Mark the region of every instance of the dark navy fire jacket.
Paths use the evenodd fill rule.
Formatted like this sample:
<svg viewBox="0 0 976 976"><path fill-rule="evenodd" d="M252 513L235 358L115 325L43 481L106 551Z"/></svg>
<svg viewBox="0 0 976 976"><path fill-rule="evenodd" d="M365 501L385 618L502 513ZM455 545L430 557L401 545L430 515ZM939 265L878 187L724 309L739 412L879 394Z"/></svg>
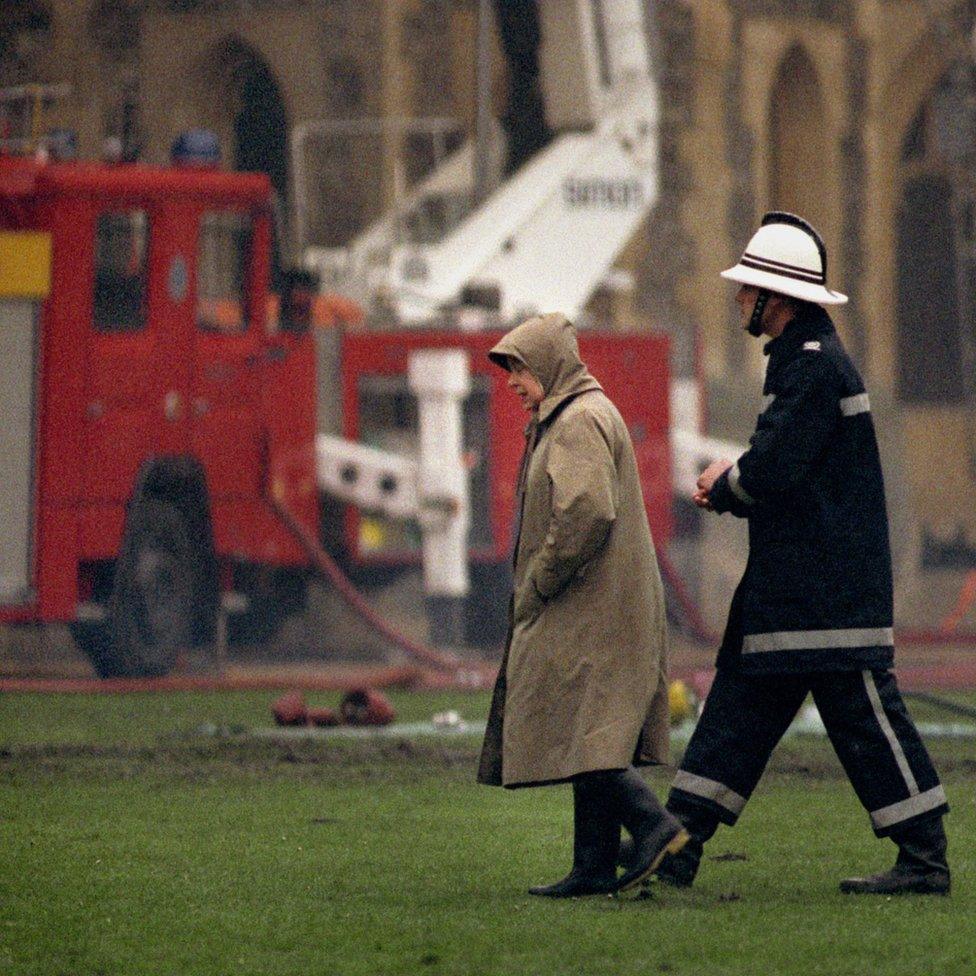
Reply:
<svg viewBox="0 0 976 976"><path fill-rule="evenodd" d="M717 479L708 497L714 509L749 519L749 558L733 600L717 664L755 673L848 670L889 667L893 660L893 607L891 562L883 478L867 392L824 309L806 304L783 332L764 347L769 359L764 388L764 402L750 446L731 469Z"/></svg>

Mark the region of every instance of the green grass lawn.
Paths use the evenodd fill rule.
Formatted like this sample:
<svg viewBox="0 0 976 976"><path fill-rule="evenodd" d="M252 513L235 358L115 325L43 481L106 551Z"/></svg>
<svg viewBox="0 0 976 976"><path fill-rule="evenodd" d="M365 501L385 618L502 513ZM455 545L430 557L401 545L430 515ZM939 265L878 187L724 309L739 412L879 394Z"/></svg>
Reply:
<svg viewBox="0 0 976 976"><path fill-rule="evenodd" d="M824 742L796 739L784 745L738 827L717 834L694 889L682 892L655 887L648 899L541 901L525 895L527 885L557 879L568 866L571 830L569 789L565 787L509 792L478 787L473 782L477 740L348 742L257 741L235 731L268 724L270 693L154 696L3 696L0 700L0 974L58 976L385 974L761 974L967 974L976 972L974 857L973 743L932 743L954 808L948 822L955 887L951 898L863 899L840 896L835 885L843 875L889 867L895 847L873 838L864 815ZM394 695L401 718L415 720L452 706L471 719L485 716L487 695ZM667 788L666 770L651 777L660 794ZM308 695L314 704L335 704L331 695ZM203 726L225 734L197 736Z"/></svg>

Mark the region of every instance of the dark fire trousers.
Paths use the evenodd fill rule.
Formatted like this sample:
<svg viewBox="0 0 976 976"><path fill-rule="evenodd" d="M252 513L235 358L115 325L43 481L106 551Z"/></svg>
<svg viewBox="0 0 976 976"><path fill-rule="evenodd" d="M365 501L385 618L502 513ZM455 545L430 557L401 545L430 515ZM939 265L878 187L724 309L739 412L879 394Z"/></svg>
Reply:
<svg viewBox="0 0 976 976"><path fill-rule="evenodd" d="M893 674L887 670L847 671L790 674L745 674L734 668L719 668L704 709L673 783L667 808L690 821L734 824L759 780L773 750L793 720L808 693L812 693L831 742L856 793L869 814L875 834L880 837L949 811L945 794L921 738L907 712Z"/></svg>

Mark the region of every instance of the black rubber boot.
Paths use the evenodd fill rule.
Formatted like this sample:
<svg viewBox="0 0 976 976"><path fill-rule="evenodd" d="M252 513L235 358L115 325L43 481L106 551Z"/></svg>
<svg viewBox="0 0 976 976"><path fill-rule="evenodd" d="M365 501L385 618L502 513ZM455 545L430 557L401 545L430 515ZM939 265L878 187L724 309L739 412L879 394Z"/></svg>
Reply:
<svg viewBox="0 0 976 976"><path fill-rule="evenodd" d="M691 886L697 874L702 856L704 844L713 836L718 826L718 821L713 818L674 814L683 825L689 836L687 843L675 854L666 853L654 873L661 882L673 887L686 888ZM621 842L618 862L626 871L632 868L634 863L634 844L628 837Z"/></svg>
<svg viewBox="0 0 976 976"><path fill-rule="evenodd" d="M676 815L683 824L689 835L689 842L675 855L668 854L663 860L655 873L658 879L663 883L673 887L686 888L692 885L697 874L703 853L704 844L713 837L719 825L718 819L704 811L697 811L693 813Z"/></svg>
<svg viewBox="0 0 976 976"><path fill-rule="evenodd" d="M616 890L617 882L616 868L620 839L620 823L613 810L600 772L580 775L573 782L574 806L574 855L572 871L563 879L551 885L531 887L528 893L540 897L565 898L611 893Z"/></svg>
<svg viewBox="0 0 976 976"><path fill-rule="evenodd" d="M667 854L662 860L655 873L656 877L663 883L676 888L686 888L691 887L698 872L703 851L703 842L692 834L683 848L677 854Z"/></svg>
<svg viewBox="0 0 976 976"><path fill-rule="evenodd" d="M689 838L680 821L665 809L637 771L631 768L607 774L609 791L614 798L618 818L632 836L632 852L629 865L617 885L617 891L625 891L638 885L658 867L665 856L677 854L685 845Z"/></svg>
<svg viewBox="0 0 976 976"><path fill-rule="evenodd" d="M948 895L950 891L950 873L946 857L947 841L941 816L916 824L909 828L891 834L891 838L898 846L899 852L892 870L872 876L846 879L840 882L840 891L850 894L876 894L881 895L926 894Z"/></svg>

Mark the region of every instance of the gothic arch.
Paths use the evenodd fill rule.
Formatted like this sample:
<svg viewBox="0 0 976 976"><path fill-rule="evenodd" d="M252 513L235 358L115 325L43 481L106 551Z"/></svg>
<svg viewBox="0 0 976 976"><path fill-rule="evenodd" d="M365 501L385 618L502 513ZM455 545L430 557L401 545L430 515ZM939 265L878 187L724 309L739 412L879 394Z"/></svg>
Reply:
<svg viewBox="0 0 976 976"><path fill-rule="evenodd" d="M895 200L897 385L899 397L905 402L943 404L958 402L965 396L964 363L971 355L974 338L972 324L976 303L973 285L976 263L974 215L976 192L968 166L960 165L960 154L968 150L962 142L976 138L971 118L968 133L963 122L964 106L976 93L972 68L950 64L918 103L898 142L897 196Z"/></svg>
<svg viewBox="0 0 976 976"><path fill-rule="evenodd" d="M823 230L828 223L830 195L826 181L828 155L826 118L822 88L813 62L803 45L795 44L784 55L775 74L769 97L769 175L768 198L771 207L801 214Z"/></svg>
<svg viewBox="0 0 976 976"><path fill-rule="evenodd" d="M227 163L236 169L265 172L280 197L283 201L287 194L288 166L287 146L288 116L281 90L272 69L257 50L239 37L229 36L209 49L199 63L196 107L200 118L219 133Z"/></svg>
<svg viewBox="0 0 976 976"><path fill-rule="evenodd" d="M903 59L885 87L881 117L884 121L887 140L893 157L899 152L902 138L925 100L946 70L944 53L934 34L930 32L923 36Z"/></svg>
<svg viewBox="0 0 976 976"><path fill-rule="evenodd" d="M53 33L54 17L51 0L3 0L3 13L0 17L0 85L12 85L41 80L43 76L44 57Z"/></svg>

